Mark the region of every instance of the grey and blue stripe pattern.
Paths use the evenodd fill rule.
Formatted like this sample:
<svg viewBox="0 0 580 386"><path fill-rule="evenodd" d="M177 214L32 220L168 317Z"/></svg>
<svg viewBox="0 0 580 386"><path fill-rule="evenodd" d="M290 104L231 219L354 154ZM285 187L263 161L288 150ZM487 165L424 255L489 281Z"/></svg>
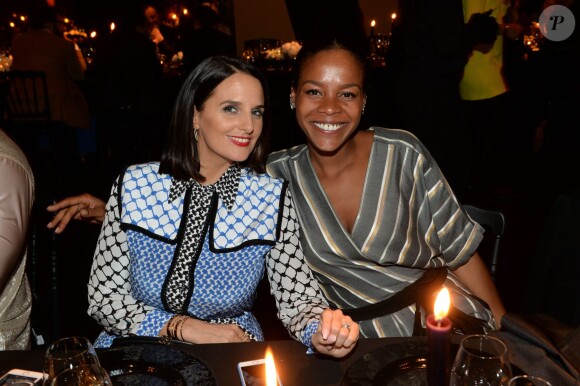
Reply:
<svg viewBox="0 0 580 386"><path fill-rule="evenodd" d="M297 210L301 228L301 240L306 258L328 300L342 308L357 308L384 300L419 278L426 269L444 266L449 268L445 285L450 289L454 306L469 314L488 321L487 329L495 328L490 311L475 299L453 274L453 270L466 263L477 248L482 238L483 229L465 214L431 155L413 135L405 131L373 128L374 139L358 214L351 233L346 231L336 216L311 164L306 145L271 154L267 170L271 175L288 180ZM361 335L366 337L407 336L412 335L415 309L414 305L395 313L360 323Z"/></svg>

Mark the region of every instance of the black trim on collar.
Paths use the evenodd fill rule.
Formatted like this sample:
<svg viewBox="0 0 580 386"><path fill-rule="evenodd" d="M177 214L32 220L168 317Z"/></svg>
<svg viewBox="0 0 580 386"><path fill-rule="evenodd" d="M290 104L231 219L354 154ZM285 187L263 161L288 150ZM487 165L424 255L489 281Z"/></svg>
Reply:
<svg viewBox="0 0 580 386"><path fill-rule="evenodd" d="M177 244L177 238L173 240L169 238L158 235L137 225L128 223L121 223L121 229L126 232L127 230L131 230L145 235L148 237L173 245Z"/></svg>

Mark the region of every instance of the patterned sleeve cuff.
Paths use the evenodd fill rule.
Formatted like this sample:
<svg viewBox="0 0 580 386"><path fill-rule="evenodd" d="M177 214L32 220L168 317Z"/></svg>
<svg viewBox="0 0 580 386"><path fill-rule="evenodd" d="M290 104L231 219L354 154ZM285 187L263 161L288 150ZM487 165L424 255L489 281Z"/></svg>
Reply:
<svg viewBox="0 0 580 386"><path fill-rule="evenodd" d="M135 334L141 336L152 336L154 337L159 336L160 331L170 318L175 315L164 311L158 310L154 310L149 312L148 312L144 320L139 324Z"/></svg>
<svg viewBox="0 0 580 386"><path fill-rule="evenodd" d="M301 341L304 345L308 347L308 352L313 352L312 339L312 337L317 330L320 323L319 319L314 321L310 322L304 330L301 337Z"/></svg>

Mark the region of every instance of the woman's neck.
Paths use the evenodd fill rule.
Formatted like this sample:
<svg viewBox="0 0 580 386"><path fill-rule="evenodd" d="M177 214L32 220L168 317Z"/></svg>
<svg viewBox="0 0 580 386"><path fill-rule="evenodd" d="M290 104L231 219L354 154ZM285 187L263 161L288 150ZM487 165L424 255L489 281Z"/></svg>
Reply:
<svg viewBox="0 0 580 386"><path fill-rule="evenodd" d="M339 149L332 153L325 153L319 152L311 146L309 144L309 153L312 164L317 174L322 177L323 176L330 177L339 175L346 169L358 162L362 149L366 149L368 142L368 136L362 132L358 131Z"/></svg>
<svg viewBox="0 0 580 386"><path fill-rule="evenodd" d="M200 167L200 173L205 177L205 181L199 183L202 185L211 185L216 183L226 172L232 164L227 164L225 165L204 167L202 164Z"/></svg>

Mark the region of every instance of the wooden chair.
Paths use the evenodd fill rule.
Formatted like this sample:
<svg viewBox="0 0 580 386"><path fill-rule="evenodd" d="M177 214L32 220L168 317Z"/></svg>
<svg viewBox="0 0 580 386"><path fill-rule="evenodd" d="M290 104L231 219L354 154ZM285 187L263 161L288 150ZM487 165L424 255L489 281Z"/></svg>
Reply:
<svg viewBox="0 0 580 386"><path fill-rule="evenodd" d="M463 208L467 213L471 219L477 222L485 228L491 231L494 237L490 266L491 275L493 280L496 281L496 273L499 260L499 254L500 246L505 230L505 218L502 212L494 210L487 210L471 205L463 205Z"/></svg>
<svg viewBox="0 0 580 386"><path fill-rule="evenodd" d="M52 120L48 98L48 90L46 80L46 74L42 71L24 71L14 70L1 73L2 82L10 85L6 98L5 106L6 110L6 115L9 120L25 122L50 122Z"/></svg>

